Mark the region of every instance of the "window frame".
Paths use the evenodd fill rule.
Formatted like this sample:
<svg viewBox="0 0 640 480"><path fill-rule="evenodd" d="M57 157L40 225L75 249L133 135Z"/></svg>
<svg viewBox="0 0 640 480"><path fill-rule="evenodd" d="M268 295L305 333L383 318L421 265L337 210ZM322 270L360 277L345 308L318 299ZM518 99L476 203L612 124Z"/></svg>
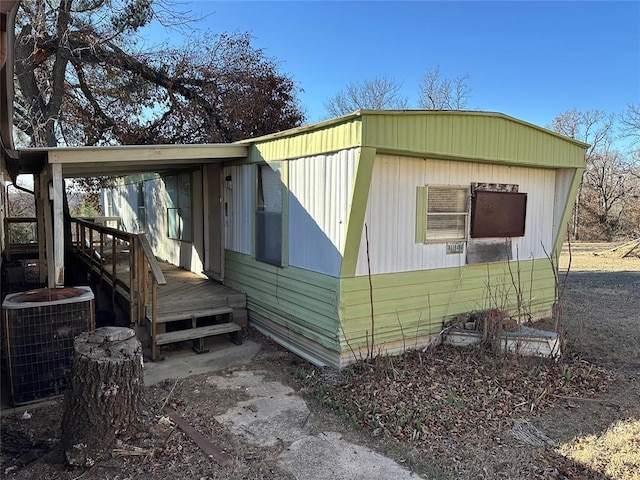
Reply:
<svg viewBox="0 0 640 480"><path fill-rule="evenodd" d="M278 267L283 267L287 265L286 254L287 241L285 232L286 212L288 206L286 200L288 192L285 182L286 168L286 162L263 162L255 164L254 175L254 198L253 219L254 223L253 242L253 257L259 262ZM261 176L261 168L267 167L279 176L278 192L280 199L276 203L268 202L265 196L265 189L264 180ZM267 229L271 232L278 232L279 237L276 245L271 248L263 242L268 233ZM276 224L272 222L270 229L267 225L267 218L270 216L275 218L274 215L280 216ZM270 203L274 205L279 205L280 211L275 213L267 208ZM273 253L278 250L277 254L269 255L269 249Z"/></svg>
<svg viewBox="0 0 640 480"><path fill-rule="evenodd" d="M166 230L167 238L178 241L189 243L193 243L193 221L192 217L193 191L193 178L191 170L186 172L178 172L164 176L164 180L166 196ZM181 201L184 191L180 191L181 179L186 177L188 181L188 198L185 202ZM168 183L175 180L175 190L172 195ZM184 218L188 213L188 228L184 228ZM175 235L172 231L172 225L175 225L176 230ZM173 222L170 220L174 218Z"/></svg>
<svg viewBox="0 0 640 480"><path fill-rule="evenodd" d="M465 242L469 239L471 191L471 185L445 184L428 184L423 186L418 186L417 191L416 230L416 243L431 244L442 244L452 242ZM442 190L446 189L460 191L464 191L465 195L464 206L464 211L447 211L429 212L429 190L433 190L437 189ZM447 217L462 217L464 226L461 231L461 235L455 235L437 238L429 238L429 232L430 218Z"/></svg>
<svg viewBox="0 0 640 480"><path fill-rule="evenodd" d="M145 181L137 182L136 193L137 218L138 228L138 232L146 232L147 230L146 200L146 194Z"/></svg>

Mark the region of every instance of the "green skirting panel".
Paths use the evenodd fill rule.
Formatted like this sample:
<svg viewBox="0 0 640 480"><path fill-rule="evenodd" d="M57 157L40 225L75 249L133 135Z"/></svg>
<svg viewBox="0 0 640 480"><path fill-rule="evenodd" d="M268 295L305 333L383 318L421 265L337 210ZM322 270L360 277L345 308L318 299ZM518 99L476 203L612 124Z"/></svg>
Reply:
<svg viewBox="0 0 640 480"><path fill-rule="evenodd" d="M279 325L285 331L293 332L328 349L338 352L340 347L338 313L339 278L337 278L293 267L280 268L257 261L250 256L231 251L225 251L225 284L246 293L247 297L247 309Z"/></svg>
<svg viewBox="0 0 640 480"><path fill-rule="evenodd" d="M511 262L511 270L506 263L483 264L460 267L378 275L372 276L375 350L390 353L436 341L444 323L461 313L497 308L506 311L523 321L548 315L555 301L555 283L548 259L515 262ZM295 352L312 361L338 366L343 366L359 356L371 340L372 325L369 280L366 276L340 279L293 267L280 268L259 262L247 255L226 251L225 283L246 293L248 310L255 326Z"/></svg>
<svg viewBox="0 0 640 480"><path fill-rule="evenodd" d="M340 317L342 321L342 349L359 348L366 344L373 330L376 344L401 341L424 337L438 333L446 321L461 313L496 308L507 311L516 318L519 312L522 321L548 315L555 301L555 284L551 267L547 259L511 262L511 271L506 263L498 263L380 275L372 276L373 294L373 328L372 323L369 281L367 276L342 279L340 293Z"/></svg>

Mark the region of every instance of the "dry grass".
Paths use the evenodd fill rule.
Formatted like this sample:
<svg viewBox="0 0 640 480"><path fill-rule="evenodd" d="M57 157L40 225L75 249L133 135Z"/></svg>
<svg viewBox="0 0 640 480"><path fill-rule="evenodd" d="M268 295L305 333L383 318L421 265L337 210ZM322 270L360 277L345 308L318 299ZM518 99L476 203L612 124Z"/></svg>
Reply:
<svg viewBox="0 0 640 480"><path fill-rule="evenodd" d="M640 480L640 421L633 419L618 421L600 435L591 435L580 437L562 445L557 449L558 453L590 468L603 473L613 479L622 480Z"/></svg>
<svg viewBox="0 0 640 480"><path fill-rule="evenodd" d="M556 448L557 453L608 477L617 480L640 480L640 421L634 418L629 418L612 424L606 429L598 434L578 436ZM604 347L604 352L593 345L584 350L594 353L603 360L609 357L617 359L615 352L622 350L622 357L632 363L638 356L633 336L637 328L632 325L637 322L637 310L627 318L620 311L620 304L610 304L611 301L637 302L637 292L620 290L623 286L628 284L618 280L614 284L599 286L598 291L600 295L593 298L603 312L611 312L606 316L602 315L590 330L590 334L586 342L592 342ZM635 276L640 270L640 247L633 243L616 244L580 243L571 246L571 271L579 274L613 272L629 272ZM609 316L619 316L630 327L628 331L622 331L618 326L601 336L598 329L606 328ZM566 270L569 263L569 253L566 244L559 261L561 270ZM578 289L586 286L578 279L575 284ZM615 362L618 368L625 368L623 362ZM590 310L598 311L597 305L591 305ZM617 337L616 332L620 334L622 338ZM581 312L586 317L588 312ZM612 352L607 356L606 350Z"/></svg>
<svg viewBox="0 0 640 480"><path fill-rule="evenodd" d="M569 248L566 243L560 256L559 263L560 271L564 273L569 265L569 259L571 259L571 272L605 272L640 271L640 247L637 247L633 250L634 245L626 243L621 244L599 243L577 243L571 245L571 256L569 256ZM628 253L627 257L623 256Z"/></svg>

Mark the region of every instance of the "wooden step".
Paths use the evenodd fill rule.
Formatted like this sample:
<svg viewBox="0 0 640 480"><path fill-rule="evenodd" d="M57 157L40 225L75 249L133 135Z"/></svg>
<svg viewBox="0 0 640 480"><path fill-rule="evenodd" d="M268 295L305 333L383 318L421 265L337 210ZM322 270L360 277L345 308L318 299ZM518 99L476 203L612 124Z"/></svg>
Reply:
<svg viewBox="0 0 640 480"><path fill-rule="evenodd" d="M233 313L233 309L225 306L226 307L221 307L188 311L157 314L156 323L165 323L182 320L187 320L197 318L214 317L212 316L231 314ZM147 316L147 320L151 323L151 318Z"/></svg>
<svg viewBox="0 0 640 480"><path fill-rule="evenodd" d="M202 338L210 336L234 332L241 331L242 327L232 322L226 323L208 326L194 328L164 333L158 333L156 336L156 345L163 345Z"/></svg>

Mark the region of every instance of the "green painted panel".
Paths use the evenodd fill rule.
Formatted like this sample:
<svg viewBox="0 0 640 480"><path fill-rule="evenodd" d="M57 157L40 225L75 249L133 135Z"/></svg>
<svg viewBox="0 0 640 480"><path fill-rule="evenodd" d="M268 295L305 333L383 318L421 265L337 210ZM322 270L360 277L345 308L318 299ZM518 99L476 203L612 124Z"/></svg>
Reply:
<svg viewBox="0 0 640 480"><path fill-rule="evenodd" d="M513 314L517 313L517 291L521 292L522 312L534 314L550 310L555 300L555 287L549 261L531 261L511 262L511 274L506 264L501 263L473 265L462 267L380 275L372 276L376 341L399 341L439 332L444 321L460 313L489 308L499 308L507 310ZM351 347L364 346L371 327L371 309L368 277L354 277L341 280L340 311L344 334ZM518 280L518 268L521 272Z"/></svg>
<svg viewBox="0 0 640 480"><path fill-rule="evenodd" d="M398 153L403 152L435 158L448 158L506 164L558 168L583 167L586 145L544 129L498 113L442 111L422 112L362 112L362 145L377 148L379 153Z"/></svg>
<svg viewBox="0 0 640 480"><path fill-rule="evenodd" d="M461 111L361 111L343 117L255 139L246 140L238 143L251 145L248 161L255 162L293 159L362 146L378 149L379 153L399 153L436 158L482 161L494 163L536 166L556 168L583 167L587 145L542 128L500 113Z"/></svg>
<svg viewBox="0 0 640 480"><path fill-rule="evenodd" d="M247 294L247 304L248 308L265 317L330 349L337 350L339 343L338 331L339 327L337 310L339 287L339 279L293 267L280 268L259 262L249 256L226 250L225 255L225 283Z"/></svg>
<svg viewBox="0 0 640 480"><path fill-rule="evenodd" d="M330 122L326 122L296 129L252 140L247 140L246 143L252 143L249 155L249 162L255 163L267 161L294 159L327 153L360 146L361 142L361 126L359 117L350 116Z"/></svg>

